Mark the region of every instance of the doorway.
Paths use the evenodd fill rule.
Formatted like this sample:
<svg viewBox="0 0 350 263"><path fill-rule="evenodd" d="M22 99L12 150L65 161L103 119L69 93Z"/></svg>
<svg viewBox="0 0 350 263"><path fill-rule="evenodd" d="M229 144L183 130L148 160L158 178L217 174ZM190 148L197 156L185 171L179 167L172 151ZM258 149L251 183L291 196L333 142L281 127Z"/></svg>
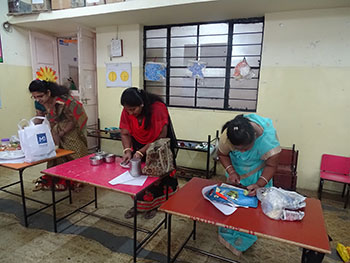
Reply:
<svg viewBox="0 0 350 263"><path fill-rule="evenodd" d="M87 29L79 28L77 35L63 36L53 36L37 32L30 32L30 40L32 60L33 78L38 78L38 74L48 76L45 78L40 78L50 81L57 81L59 84L67 86L71 91L71 95L83 104L88 117L87 127L90 129L98 129L98 110L97 87L96 64L96 40L95 33ZM92 137L88 137L88 147L91 152L97 148L97 139Z"/></svg>

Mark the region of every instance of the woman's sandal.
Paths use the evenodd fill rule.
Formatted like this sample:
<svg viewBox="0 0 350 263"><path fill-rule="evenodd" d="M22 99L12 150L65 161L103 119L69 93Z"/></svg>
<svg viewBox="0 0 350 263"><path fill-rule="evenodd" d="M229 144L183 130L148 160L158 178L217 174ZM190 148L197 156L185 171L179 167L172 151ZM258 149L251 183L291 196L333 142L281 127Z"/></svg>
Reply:
<svg viewBox="0 0 350 263"><path fill-rule="evenodd" d="M55 191L64 191L68 188L64 185L62 184L55 184Z"/></svg>
<svg viewBox="0 0 350 263"><path fill-rule="evenodd" d="M42 190L45 191L51 190L51 187L44 184L40 178L38 179L33 181L34 184L35 182L35 185L33 189L31 190L34 192Z"/></svg>
<svg viewBox="0 0 350 263"><path fill-rule="evenodd" d="M124 218L128 219L133 218L135 214L134 211L134 207L133 207L128 210L127 211L124 215Z"/></svg>
<svg viewBox="0 0 350 263"><path fill-rule="evenodd" d="M146 219L150 219L154 218L157 212L157 209L153 209L153 210L148 211L144 214L144 218Z"/></svg>

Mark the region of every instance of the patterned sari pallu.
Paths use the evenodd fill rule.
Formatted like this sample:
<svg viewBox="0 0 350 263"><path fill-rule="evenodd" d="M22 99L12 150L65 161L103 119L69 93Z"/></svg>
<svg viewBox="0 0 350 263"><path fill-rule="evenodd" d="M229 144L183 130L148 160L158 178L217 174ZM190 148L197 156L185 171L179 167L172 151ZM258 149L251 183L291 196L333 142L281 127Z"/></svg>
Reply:
<svg viewBox="0 0 350 263"><path fill-rule="evenodd" d="M146 166L142 170L143 174L151 176L155 176L159 177L175 169L173 156L172 152L170 148L170 138L162 138L152 142L146 152Z"/></svg>

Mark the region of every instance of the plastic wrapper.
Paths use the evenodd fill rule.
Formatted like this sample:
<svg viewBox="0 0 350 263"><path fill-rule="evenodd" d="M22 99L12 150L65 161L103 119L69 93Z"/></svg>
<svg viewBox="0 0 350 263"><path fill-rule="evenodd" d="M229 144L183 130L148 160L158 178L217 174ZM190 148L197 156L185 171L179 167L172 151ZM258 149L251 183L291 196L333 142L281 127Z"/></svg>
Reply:
<svg viewBox="0 0 350 263"><path fill-rule="evenodd" d="M295 192L291 191L287 191L280 188L271 187L269 188L261 188L257 190L257 197L261 202L262 209L265 214L272 219L290 221L297 221L301 220L304 216L304 211L298 211L306 206L305 197Z"/></svg>
<svg viewBox="0 0 350 263"><path fill-rule="evenodd" d="M343 244L339 243L338 242L336 249L339 255L343 261L344 262L348 263L349 261L350 263L350 246L346 247Z"/></svg>
<svg viewBox="0 0 350 263"><path fill-rule="evenodd" d="M220 186L216 186L209 190L206 194L207 197L212 201L228 205L233 204L237 206L252 207L257 207L258 205L258 199L254 196L247 196L248 192L247 190L225 184L221 184Z"/></svg>
<svg viewBox="0 0 350 263"><path fill-rule="evenodd" d="M283 210L282 214L281 219L287 221L297 221L302 220L302 219L304 216L304 212L302 211L285 210L284 210Z"/></svg>

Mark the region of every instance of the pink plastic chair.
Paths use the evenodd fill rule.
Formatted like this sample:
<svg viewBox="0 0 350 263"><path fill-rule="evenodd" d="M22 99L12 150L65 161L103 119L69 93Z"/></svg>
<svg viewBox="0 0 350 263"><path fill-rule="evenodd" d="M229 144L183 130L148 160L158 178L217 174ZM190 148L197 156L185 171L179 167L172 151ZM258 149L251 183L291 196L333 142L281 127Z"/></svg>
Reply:
<svg viewBox="0 0 350 263"><path fill-rule="evenodd" d="M344 208L346 208L349 200L350 184L350 157L347 157L327 154L323 154L322 156L320 170L320 182L318 192L318 196L321 201L322 192L324 180L336 182L344 184L342 195L343 198L347 187L347 193L345 201Z"/></svg>

